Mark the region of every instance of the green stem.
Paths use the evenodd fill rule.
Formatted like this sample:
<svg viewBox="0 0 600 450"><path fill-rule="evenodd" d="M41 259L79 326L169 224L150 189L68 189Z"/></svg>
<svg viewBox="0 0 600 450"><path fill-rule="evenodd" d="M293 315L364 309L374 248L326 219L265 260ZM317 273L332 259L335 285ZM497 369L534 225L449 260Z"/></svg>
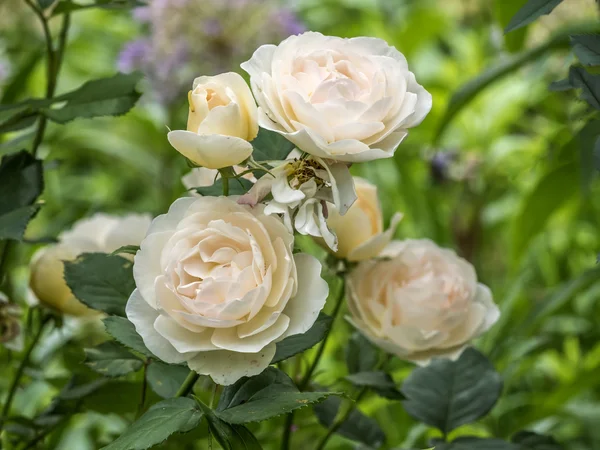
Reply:
<svg viewBox="0 0 600 450"><path fill-rule="evenodd" d="M179 389L175 396L176 397L184 397L191 393L194 386L200 375L193 371L191 371Z"/></svg>
<svg viewBox="0 0 600 450"><path fill-rule="evenodd" d="M312 363L305 375L299 384L300 391L304 391L310 383L311 378L317 367L323 354L328 341L328 339L331 333L327 333L319 347ZM290 412L286 417L281 446L281 450L290 450L291 434L294 418L294 412ZM342 279L342 283L332 315L333 322L332 323L332 328L342 306L345 295L345 283Z"/></svg>
<svg viewBox="0 0 600 450"><path fill-rule="evenodd" d="M333 423L329 428L326 435L322 438L318 445L317 444L316 450L323 450L329 440L339 429L343 424L350 416L367 392L367 388L363 387L359 392L355 400L340 416L335 419Z"/></svg>
<svg viewBox="0 0 600 450"><path fill-rule="evenodd" d="M146 400L147 386L147 370L150 360L146 360L144 364L143 371L143 375L142 388L140 397L140 401L136 415L137 419L138 418L142 415L144 408Z"/></svg>
<svg viewBox="0 0 600 450"><path fill-rule="evenodd" d="M70 23L70 14L64 14L58 40L58 46L56 50L54 49L53 40L49 26L48 20L41 9L31 0L25 0L25 3L31 8L38 18L42 26L46 44L47 62L47 69L46 92L45 99L52 99L56 89L58 77L64 55ZM47 120L45 116L41 116L39 120L37 129L32 146L32 153L35 157L39 147L43 139L47 124Z"/></svg>
<svg viewBox="0 0 600 450"><path fill-rule="evenodd" d="M323 354L330 336L332 332L328 332L324 338L311 365L302 380L299 386L300 390L303 391L305 390L310 382L311 378L315 371L318 365ZM342 284L336 302L332 316L332 328L338 315L344 300L345 296L345 283L342 279Z"/></svg>
<svg viewBox="0 0 600 450"><path fill-rule="evenodd" d="M368 391L368 387L362 387L358 392L355 401L347 405L346 410L341 414L337 415L333 423L329 428L326 435L321 440L315 450L323 450L329 440L349 418L352 413L357 407L359 403L364 397ZM384 359L379 361L379 363L372 369L375 371L382 369L382 371L393 356L389 355Z"/></svg>
<svg viewBox="0 0 600 450"><path fill-rule="evenodd" d="M223 196L228 196L229 194L229 179L225 173L222 173L222 178L221 176L222 182L223 192Z"/></svg>
<svg viewBox="0 0 600 450"><path fill-rule="evenodd" d="M29 363L30 358L32 353L40 338L49 319L47 316L42 322L37 332L34 336L25 353L16 372L8 392L8 395L3 407L0 417L0 430L3 425L10 412L11 405L19 385L25 369Z"/></svg>

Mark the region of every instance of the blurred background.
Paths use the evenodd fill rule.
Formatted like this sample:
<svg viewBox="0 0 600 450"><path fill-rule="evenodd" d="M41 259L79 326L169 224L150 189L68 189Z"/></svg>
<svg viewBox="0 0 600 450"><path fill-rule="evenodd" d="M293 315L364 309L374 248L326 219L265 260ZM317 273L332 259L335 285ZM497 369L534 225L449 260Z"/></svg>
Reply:
<svg viewBox="0 0 600 450"><path fill-rule="evenodd" d="M124 71L143 70L143 96L135 109L124 117L74 121L64 126L50 125L40 155L46 160L44 207L27 230L33 245L22 245L10 256L19 266L9 280L10 295L25 298L28 273L27 262L35 249L80 218L98 211L163 213L174 199L186 193L180 178L190 170L166 140L167 129L184 128L187 112L187 93L195 76L237 70L261 43L277 43L289 35L308 30L346 37L363 35L381 37L405 54L416 77L433 95L433 110L422 125L412 130L393 158L359 165L353 171L377 184L387 221L396 210L405 213L396 238L426 237L456 250L476 266L481 281L490 286L503 314L498 324L478 343L505 378L504 397L491 414L477 425L459 428L454 434L507 437L523 427L553 435L569 450L600 449L600 269L595 265L600 248L600 195L592 154L577 143L590 110L571 92L549 91L550 83L565 78L574 58L568 45L547 45L562 30L598 20L599 5L593 0L565 0L555 11L530 26L505 36L502 29L525 1L511 0L202 0L153 0L134 10L89 9L75 12L57 93L71 90L88 80ZM3 105L31 96L44 96L43 37L35 17L21 0L0 0L0 98ZM377 420L389 439L383 448L424 448L433 431L415 424L398 403L374 397L364 403L361 410ZM99 449L127 425L120 418L105 414L106 406L76 417L55 440L55 449ZM350 327L341 323L324 358L317 381L332 386L344 373L342 356ZM20 396L24 415L32 414L57 391L49 382L28 385L29 397ZM304 449L322 429L308 413L299 415L295 444ZM33 139L32 130L0 140L0 156L19 149ZM258 440L267 442L280 422L255 429ZM400 382L413 366L395 361L395 379ZM480 75L492 69L505 75L482 85ZM349 442L337 437L330 448L353 449ZM67 360L53 368L58 373L70 364ZM466 84L476 95L462 95Z"/></svg>

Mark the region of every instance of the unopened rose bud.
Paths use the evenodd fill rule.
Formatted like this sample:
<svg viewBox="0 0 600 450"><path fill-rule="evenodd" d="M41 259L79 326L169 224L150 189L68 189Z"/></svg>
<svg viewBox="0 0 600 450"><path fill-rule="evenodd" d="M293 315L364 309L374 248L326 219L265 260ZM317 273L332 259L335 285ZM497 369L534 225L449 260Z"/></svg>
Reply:
<svg viewBox="0 0 600 450"><path fill-rule="evenodd" d="M384 231L381 207L377 194L377 187L366 180L355 176L354 181L357 199L347 212L342 216L333 206L329 210L329 216L327 220L328 227L338 236L338 251L333 253L339 258L347 259L351 261L358 261L376 257L390 241L394 234L398 223L401 219L402 215L398 213L392 218L390 226L387 231Z"/></svg>
<svg viewBox="0 0 600 450"><path fill-rule="evenodd" d="M58 244L47 246L39 250L34 256L30 265L30 288L39 302L59 312L74 316L87 316L97 313L77 300L67 285L64 279L64 261L73 261L79 254L87 252L99 252L110 253L125 245L139 245L144 237L152 219L148 216L132 214L124 217L120 217L103 214L97 214L88 219L84 219L76 223L72 229L61 234Z"/></svg>
<svg viewBox="0 0 600 450"><path fill-rule="evenodd" d="M219 169L238 164L250 157L253 149L250 143L258 134L257 107L247 84L239 74L230 72L211 77L205 76L194 79L193 88L188 94L189 112L187 130L178 130L169 132L168 139L172 146L183 155L196 164L209 169Z"/></svg>

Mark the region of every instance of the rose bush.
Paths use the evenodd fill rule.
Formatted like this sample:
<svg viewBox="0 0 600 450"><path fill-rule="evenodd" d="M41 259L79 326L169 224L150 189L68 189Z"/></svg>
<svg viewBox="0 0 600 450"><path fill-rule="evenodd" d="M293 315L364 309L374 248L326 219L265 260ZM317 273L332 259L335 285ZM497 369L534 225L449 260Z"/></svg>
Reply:
<svg viewBox="0 0 600 450"><path fill-rule="evenodd" d="M30 288L36 300L43 304L63 313L76 316L91 314L96 314L74 297L64 279L64 266L63 261L70 261L76 259L81 253L94 252L110 253L125 245L140 245L151 222L151 217L147 215L130 214L122 217L99 213L75 223L73 227L59 236L57 244L44 247L37 251L33 257L30 267Z"/></svg>
<svg viewBox="0 0 600 450"><path fill-rule="evenodd" d="M249 142L258 135L257 108L251 92L243 78L237 73L230 72L212 76L203 76L195 79L189 95L189 110L187 130L176 130L168 133L168 140L175 149L197 165L211 169L219 169L237 164L248 158L252 152L252 146Z"/></svg>
<svg viewBox="0 0 600 450"><path fill-rule="evenodd" d="M391 240L402 217L401 213L397 213L392 217L389 229L383 232L383 218L380 203L377 194L377 187L361 177L354 177L354 182L357 198L348 211L343 215L334 207L330 207L327 222L328 227L337 235L338 243L338 249L334 253L336 257L353 261L359 261L376 257L387 245ZM331 250L330 246L326 246L327 250Z"/></svg>
<svg viewBox="0 0 600 450"><path fill-rule="evenodd" d="M275 343L288 336L306 332L314 323L327 298L329 285L320 277L321 265L314 257L304 254L292 254L294 238L278 217L264 215L264 204L253 207L238 204L235 197L180 198L172 205L167 214L157 217L153 222L134 260L134 276L137 287L127 303L127 315L146 345L156 356L169 363L187 362L188 366L197 373L209 375L219 384L229 385L244 376L257 375L269 365L275 353Z"/></svg>
<svg viewBox="0 0 600 450"><path fill-rule="evenodd" d="M308 32L297 36L291 36L278 45L264 45L258 48L250 60L242 64L242 68L249 73L253 92L259 105L259 123L261 127L280 133L302 150L313 155L341 161L358 162L390 157L407 134L408 129L421 123L432 107L432 96L417 82L413 73L409 71L406 59L400 52L380 39L363 37L347 39Z"/></svg>
<svg viewBox="0 0 600 450"><path fill-rule="evenodd" d="M391 242L380 255L386 259L365 261L359 264L347 278L348 293L349 319L366 337L386 351L394 354L401 358L423 364L436 356L458 357L470 340L488 330L499 317L499 310L493 301L491 292L486 286L478 282L473 266L450 250L439 247L430 240L407 240Z"/></svg>

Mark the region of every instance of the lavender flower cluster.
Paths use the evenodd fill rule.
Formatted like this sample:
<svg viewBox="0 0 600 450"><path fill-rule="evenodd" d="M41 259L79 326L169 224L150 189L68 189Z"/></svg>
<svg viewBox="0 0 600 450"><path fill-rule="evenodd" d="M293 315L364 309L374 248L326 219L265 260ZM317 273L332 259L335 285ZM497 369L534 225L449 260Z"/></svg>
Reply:
<svg viewBox="0 0 600 450"><path fill-rule="evenodd" d="M168 106L187 88L191 80L199 73L216 73L231 70L247 59L258 46L265 43L274 43L289 35L304 32L304 27L292 10L276 0L154 0L146 6L134 10L134 18L148 30L143 37L129 42L123 48L118 60L118 69L124 72L142 70L150 82L152 90L161 104Z"/></svg>

